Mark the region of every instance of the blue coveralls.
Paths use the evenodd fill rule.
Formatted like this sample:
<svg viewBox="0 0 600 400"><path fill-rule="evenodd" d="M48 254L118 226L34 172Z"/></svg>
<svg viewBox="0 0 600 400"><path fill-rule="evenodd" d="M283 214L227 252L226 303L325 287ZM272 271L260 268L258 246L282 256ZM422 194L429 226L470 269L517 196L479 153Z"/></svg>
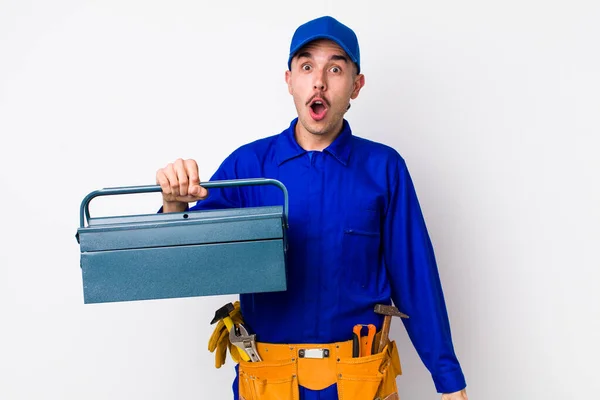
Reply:
<svg viewBox="0 0 600 400"><path fill-rule="evenodd" d="M272 178L282 181L289 193L289 210L288 291L259 294L244 294L240 296L241 309L246 324L257 336L258 341L276 343L326 343L351 340L353 325L373 323L380 330L383 318L372 311L376 303L394 304L411 318L402 320L416 350L431 374L438 392L455 392L467 386L453 347L448 318L434 254L412 181L403 158L393 148L353 135L348 122L344 120L343 130L333 143L321 152L307 152L299 146L294 137L296 117L284 132L241 146L225 159L210 180ZM284 196L279 188L267 185L230 188L210 188L208 198L195 204L190 210L235 207L282 205ZM300 387L300 400L333 400L337 398L336 384L317 392ZM237 376L233 384L234 399L238 399Z"/></svg>

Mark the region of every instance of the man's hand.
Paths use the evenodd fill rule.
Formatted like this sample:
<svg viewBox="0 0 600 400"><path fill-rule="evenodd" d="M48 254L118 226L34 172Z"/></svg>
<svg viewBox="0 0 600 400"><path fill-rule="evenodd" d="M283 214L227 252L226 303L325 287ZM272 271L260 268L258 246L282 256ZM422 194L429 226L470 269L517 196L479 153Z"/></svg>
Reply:
<svg viewBox="0 0 600 400"><path fill-rule="evenodd" d="M200 186L200 180L197 163L193 159L183 160L181 158L158 170L156 174L156 183L161 186L163 198L163 212L184 211L189 203L201 200L208 196L208 191L204 188Z"/></svg>
<svg viewBox="0 0 600 400"><path fill-rule="evenodd" d="M442 395L441 400L468 400L466 389L461 390L461 391Z"/></svg>

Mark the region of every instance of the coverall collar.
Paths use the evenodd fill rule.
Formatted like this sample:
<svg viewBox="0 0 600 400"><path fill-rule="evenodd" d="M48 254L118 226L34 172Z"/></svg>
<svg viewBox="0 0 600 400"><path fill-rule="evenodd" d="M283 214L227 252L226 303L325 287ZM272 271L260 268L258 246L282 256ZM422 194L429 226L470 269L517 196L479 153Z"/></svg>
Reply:
<svg viewBox="0 0 600 400"><path fill-rule="evenodd" d="M294 133L298 119L296 116L292 121L287 129L283 131L277 141L277 163L280 165L293 158L300 156L306 152L296 141ZM342 130L333 142L326 148L322 151L329 153L344 166L346 166L351 152L351 143L352 132L348 121L344 118Z"/></svg>

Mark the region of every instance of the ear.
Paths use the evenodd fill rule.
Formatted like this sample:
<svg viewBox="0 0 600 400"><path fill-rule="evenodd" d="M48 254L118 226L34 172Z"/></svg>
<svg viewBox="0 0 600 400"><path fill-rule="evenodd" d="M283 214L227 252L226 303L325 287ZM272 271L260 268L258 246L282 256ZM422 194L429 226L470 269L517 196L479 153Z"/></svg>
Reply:
<svg viewBox="0 0 600 400"><path fill-rule="evenodd" d="M358 75L354 78L353 91L352 89L351 99L354 99L358 97L360 91L365 84L365 78L363 74L356 74Z"/></svg>
<svg viewBox="0 0 600 400"><path fill-rule="evenodd" d="M288 86L288 92L293 95L293 91L291 81L291 71L287 70L285 72L285 80Z"/></svg>

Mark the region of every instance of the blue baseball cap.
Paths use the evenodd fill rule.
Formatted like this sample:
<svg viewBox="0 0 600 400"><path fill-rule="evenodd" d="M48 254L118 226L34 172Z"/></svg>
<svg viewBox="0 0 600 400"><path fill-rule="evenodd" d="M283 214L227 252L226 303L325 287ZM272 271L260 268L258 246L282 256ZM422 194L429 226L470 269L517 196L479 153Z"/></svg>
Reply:
<svg viewBox="0 0 600 400"><path fill-rule="evenodd" d="M357 66L358 72L360 72L360 54L358 40L354 31L331 16L323 16L305 23L297 28L294 34L291 42L288 63L288 69L291 69L291 61L295 54L304 46L310 42L319 39L328 39L333 41L340 46Z"/></svg>

